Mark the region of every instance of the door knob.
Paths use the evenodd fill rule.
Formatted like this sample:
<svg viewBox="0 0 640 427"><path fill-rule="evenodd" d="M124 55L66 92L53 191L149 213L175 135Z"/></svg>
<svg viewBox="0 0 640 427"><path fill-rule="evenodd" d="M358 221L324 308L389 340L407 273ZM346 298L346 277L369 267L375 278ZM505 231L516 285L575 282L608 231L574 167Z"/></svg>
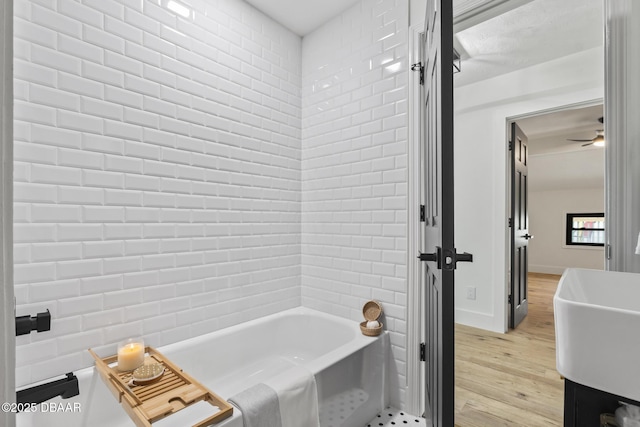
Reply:
<svg viewBox="0 0 640 427"><path fill-rule="evenodd" d="M522 237L528 240L533 238L534 236L527 233L528 234L523 235Z"/></svg>
<svg viewBox="0 0 640 427"><path fill-rule="evenodd" d="M418 257L420 260L421 261L437 261L438 258L436 253L420 253Z"/></svg>

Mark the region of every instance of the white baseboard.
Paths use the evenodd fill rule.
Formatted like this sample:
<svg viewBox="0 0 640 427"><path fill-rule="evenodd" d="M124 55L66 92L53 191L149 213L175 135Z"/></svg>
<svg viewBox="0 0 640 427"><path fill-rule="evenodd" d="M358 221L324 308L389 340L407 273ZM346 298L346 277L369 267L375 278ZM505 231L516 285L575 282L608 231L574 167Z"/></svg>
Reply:
<svg viewBox="0 0 640 427"><path fill-rule="evenodd" d="M488 314L475 312L462 309L455 309L455 322L461 324L494 332L501 333L505 333L501 326L496 328L496 324L500 324L503 322L497 322L495 318Z"/></svg>
<svg viewBox="0 0 640 427"><path fill-rule="evenodd" d="M566 267L557 266L535 265L529 264L529 272L534 273L553 274L562 275Z"/></svg>

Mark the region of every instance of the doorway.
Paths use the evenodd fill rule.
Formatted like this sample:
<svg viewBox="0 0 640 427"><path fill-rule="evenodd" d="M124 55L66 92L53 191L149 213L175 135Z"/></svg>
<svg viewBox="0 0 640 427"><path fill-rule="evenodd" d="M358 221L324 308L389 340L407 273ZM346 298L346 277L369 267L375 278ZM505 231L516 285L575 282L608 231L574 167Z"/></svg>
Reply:
<svg viewBox="0 0 640 427"><path fill-rule="evenodd" d="M527 142L526 158L528 175L523 181L520 168L513 170L513 161L507 171L507 181L510 185L509 204L512 208L508 221L511 237L508 242L507 252L511 258L507 275L510 279L509 294L506 302L510 328L515 328L526 313L527 273L555 274L559 275L568 267L603 269L605 260L604 233L604 147L598 143L604 131L602 122L603 106L601 102L562 106L550 111L535 112L506 120L510 127L517 128L522 134L517 138L511 137L509 142L514 149L512 157L519 158L526 155L519 153L516 141L524 137ZM522 191L526 192L517 201L512 198ZM517 215L524 210L524 216Z"/></svg>

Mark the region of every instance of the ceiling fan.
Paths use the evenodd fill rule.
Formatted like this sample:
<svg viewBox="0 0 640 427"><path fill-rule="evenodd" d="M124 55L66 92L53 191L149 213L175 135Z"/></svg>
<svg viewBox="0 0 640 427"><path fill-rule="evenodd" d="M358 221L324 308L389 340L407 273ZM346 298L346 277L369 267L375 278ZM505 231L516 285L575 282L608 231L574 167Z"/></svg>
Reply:
<svg viewBox="0 0 640 427"><path fill-rule="evenodd" d="M605 145L604 130L596 130L596 137L592 139L568 139L568 141L583 142L587 143L581 145L583 147L591 145L601 147ZM602 124L603 122L603 116L597 119Z"/></svg>

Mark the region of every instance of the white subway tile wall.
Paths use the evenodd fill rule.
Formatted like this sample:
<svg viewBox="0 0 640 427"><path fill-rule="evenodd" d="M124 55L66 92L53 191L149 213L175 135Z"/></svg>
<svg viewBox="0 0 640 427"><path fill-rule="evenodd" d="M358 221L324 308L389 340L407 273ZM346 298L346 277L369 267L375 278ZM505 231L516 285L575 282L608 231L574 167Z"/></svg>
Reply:
<svg viewBox="0 0 640 427"><path fill-rule="evenodd" d="M93 364L86 348L91 347L114 354L117 340L141 334L149 345L160 346L301 304L301 39L240 0L189 0L186 18L167 9L167 0L126 1L122 0L24 0L15 3L15 281L18 316L51 310L52 331L17 338L17 383L23 385Z"/></svg>
<svg viewBox="0 0 640 427"><path fill-rule="evenodd" d="M360 321L364 319L360 308L369 298L382 302L385 314L383 321L390 334L395 365L390 378L391 404L401 408L404 400L406 361L406 256L407 123L408 2L401 0L364 0L303 39L302 77L302 305Z"/></svg>

